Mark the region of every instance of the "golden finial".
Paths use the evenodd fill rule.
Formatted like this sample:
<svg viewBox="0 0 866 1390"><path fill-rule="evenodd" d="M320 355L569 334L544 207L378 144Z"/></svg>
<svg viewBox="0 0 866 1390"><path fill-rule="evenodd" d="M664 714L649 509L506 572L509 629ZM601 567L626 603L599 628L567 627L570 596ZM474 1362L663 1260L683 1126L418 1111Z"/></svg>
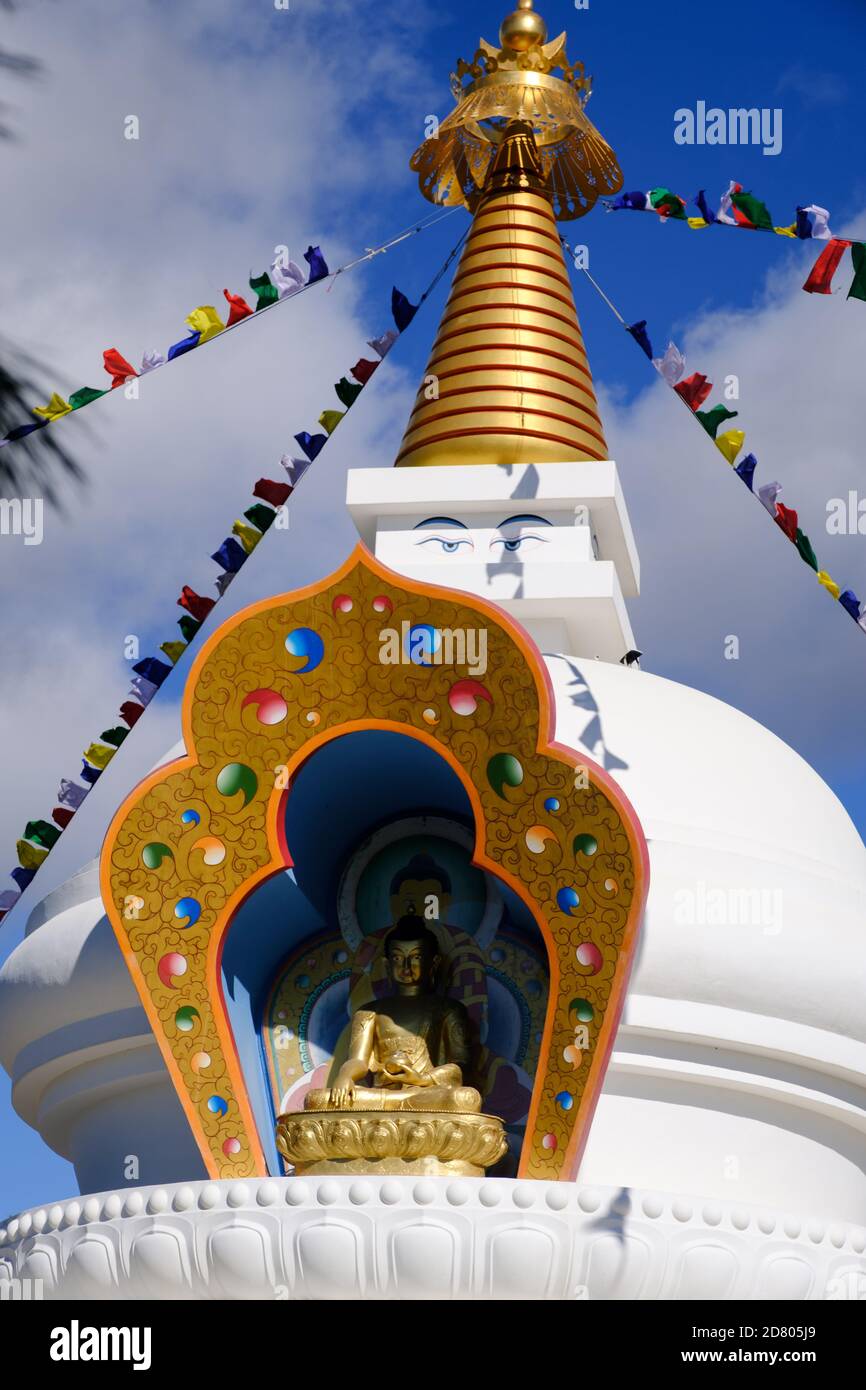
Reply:
<svg viewBox="0 0 866 1390"><path fill-rule="evenodd" d="M456 108L412 158L424 194L432 203L469 206L474 217L425 374L395 464L400 467L485 464L496 467L606 459L609 455L556 221L583 216L602 194L618 191L623 181L615 156L583 112L592 85L581 64L568 63L565 33L548 43L546 25L529 0L518 0L518 8L502 22L499 48L482 40L471 64L460 61L452 80Z"/></svg>
<svg viewBox="0 0 866 1390"><path fill-rule="evenodd" d="M463 205L474 209L484 188L489 168L510 120L528 123L538 148L554 210L560 221L584 216L600 196L617 192L622 186L622 176L615 155L583 112L593 86L581 63L570 64L566 52L566 33L547 43L547 25L530 0L517 0L517 8L502 21L499 47L482 39L471 63L460 60L451 81L457 107L413 156L411 167L418 172L421 191L431 202L442 205Z"/></svg>
<svg viewBox="0 0 866 1390"><path fill-rule="evenodd" d="M517 52L524 52L535 46L544 44L547 38L547 27L542 17L533 10L533 0L518 0L517 9L506 17L500 28L500 41L503 49L510 49Z"/></svg>

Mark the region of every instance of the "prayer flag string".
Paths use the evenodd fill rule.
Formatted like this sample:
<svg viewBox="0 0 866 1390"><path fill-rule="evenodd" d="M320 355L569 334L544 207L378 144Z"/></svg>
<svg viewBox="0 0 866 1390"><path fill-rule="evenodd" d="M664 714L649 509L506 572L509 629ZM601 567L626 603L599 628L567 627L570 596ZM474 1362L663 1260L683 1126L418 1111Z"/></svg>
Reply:
<svg viewBox="0 0 866 1390"><path fill-rule="evenodd" d="M717 449L799 553L800 557L815 573L818 582L857 624L862 633L866 633L866 606L851 589L844 589L820 566L809 538L801 529L797 512L777 500L783 486L777 481L755 487L755 477L758 464L755 455L750 453L737 462L745 444L745 432L738 428L722 430L722 426L739 415L721 403L706 410L701 409L713 391L712 384L700 371L685 375L686 359L674 342L669 342L663 357L654 356L645 320L629 325L589 272L581 267L584 274L668 386L677 396L713 441ZM563 237L563 244L576 264L574 251Z"/></svg>
<svg viewBox="0 0 866 1390"><path fill-rule="evenodd" d="M110 378L110 385L102 389L86 386L71 393L68 400L55 391L46 404L33 407L32 413L38 419L13 428L0 441L0 448L23 439L94 402L134 379L146 376L257 316L261 311L270 309L326 280L336 281L337 277L387 251L403 241L428 229L457 210L435 213L332 272L320 248L311 246L303 255L309 267L306 275L294 261L275 258L268 271L259 276L251 276L249 283L256 299L255 309L241 296L224 288L223 294L228 306L228 314L224 322L214 305L203 305L191 311L184 322L190 331L186 337L169 346L164 353L151 349L144 353L138 370L114 347L103 352L103 366ZM406 319L407 309L399 303L394 305L394 317L399 326Z"/></svg>
<svg viewBox="0 0 866 1390"><path fill-rule="evenodd" d="M847 297L866 301L866 243L835 238L829 226L830 212L815 204L796 207L795 221L788 225L777 225L765 204L748 192L737 182L731 181L716 210L711 209L704 190L700 190L691 201L698 210L699 216L688 216L689 201L663 187L637 192L620 193L616 198L602 201L608 212L628 210L653 213L664 221L681 221L694 230L703 230L711 226L724 225L769 232L792 239L826 242L811 273L802 288L809 293L831 294L834 276L846 250L850 249L854 275Z"/></svg>
<svg viewBox="0 0 866 1390"><path fill-rule="evenodd" d="M468 233L467 229L415 306L396 286L392 293L392 314L396 326L369 340L367 346L376 354L372 359L362 355L346 376L334 386L343 411L324 411L320 419L328 433L313 435L303 431L295 437L304 457L283 456L281 462L287 481L260 477L253 489L253 502L233 524L232 531L211 557L222 571L216 582L217 599L201 595L185 583L176 602L185 612L178 622L182 640L168 640L159 647L163 658L149 655L134 664L130 693L118 712L124 724L105 730L83 751L78 781L61 778L51 821L29 820L17 845L18 865L10 872L15 888L0 891L0 922L14 907L89 794L180 659L205 624L237 574L272 527L279 528L290 496L400 337L404 333L460 251ZM125 370L114 357L111 366Z"/></svg>

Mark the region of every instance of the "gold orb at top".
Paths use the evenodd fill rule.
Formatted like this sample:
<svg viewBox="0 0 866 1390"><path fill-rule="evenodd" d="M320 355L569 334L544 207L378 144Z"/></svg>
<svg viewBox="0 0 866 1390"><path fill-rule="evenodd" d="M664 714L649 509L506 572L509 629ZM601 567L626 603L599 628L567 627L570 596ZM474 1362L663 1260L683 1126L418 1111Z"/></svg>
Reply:
<svg viewBox="0 0 866 1390"><path fill-rule="evenodd" d="M504 19L500 29L500 40L502 47L517 52L525 52L537 45L543 44L547 38L547 27L542 17L533 10L533 0L518 0L518 8Z"/></svg>

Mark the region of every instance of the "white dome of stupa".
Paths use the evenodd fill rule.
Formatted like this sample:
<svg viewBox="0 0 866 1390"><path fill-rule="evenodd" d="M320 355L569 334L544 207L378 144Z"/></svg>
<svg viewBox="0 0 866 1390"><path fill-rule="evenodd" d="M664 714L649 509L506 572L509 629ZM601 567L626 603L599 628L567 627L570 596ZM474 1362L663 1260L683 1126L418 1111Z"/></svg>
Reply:
<svg viewBox="0 0 866 1390"><path fill-rule="evenodd" d="M682 1297L701 1280L718 1295L808 1297L837 1270L861 1269L866 1234L866 1183L862 1163L866 1023L861 1004L866 984L861 938L866 886L866 850L842 805L811 768L776 736L730 706L676 683L634 669L581 658L547 656L556 705L556 740L605 762L636 808L649 842L652 886L626 1008L574 1195L570 1239L602 1242L594 1257L599 1297ZM117 1189L117 1162L137 1152L161 1185L204 1178L174 1093L98 897L95 869L88 869L48 897L31 915L27 937L0 971L0 1060L15 1079L15 1103L22 1116L77 1165L83 1191ZM623 1231L646 1255L615 1275L604 1251ZM678 1274L662 1276L648 1249L688 1236Z"/></svg>

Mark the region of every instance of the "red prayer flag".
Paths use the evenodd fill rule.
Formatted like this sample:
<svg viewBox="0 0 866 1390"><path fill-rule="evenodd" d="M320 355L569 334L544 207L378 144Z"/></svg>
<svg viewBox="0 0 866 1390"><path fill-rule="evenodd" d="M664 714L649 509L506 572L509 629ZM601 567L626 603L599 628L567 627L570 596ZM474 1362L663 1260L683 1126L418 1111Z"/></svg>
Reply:
<svg viewBox="0 0 866 1390"><path fill-rule="evenodd" d="M256 483L253 495L262 499L276 508L281 507L288 499L292 492L292 486L281 482L262 478Z"/></svg>
<svg viewBox="0 0 866 1390"><path fill-rule="evenodd" d="M696 372L673 387L674 391L683 399L692 411L697 411L706 400L712 391L712 384L704 375Z"/></svg>
<svg viewBox="0 0 866 1390"><path fill-rule="evenodd" d="M776 511L775 520L793 544L797 542L798 516L796 511L788 508L780 502L776 502Z"/></svg>
<svg viewBox="0 0 866 1390"><path fill-rule="evenodd" d="M351 368L351 373L360 384L366 385L374 372L380 364L363 358Z"/></svg>
<svg viewBox="0 0 866 1390"><path fill-rule="evenodd" d="M812 293L830 294L833 278L845 250L852 244L847 240L831 239L821 253L803 287L804 291Z"/></svg>
<svg viewBox="0 0 866 1390"><path fill-rule="evenodd" d="M121 707L119 713L127 725L132 728L143 713L145 708L133 701L127 701Z"/></svg>
<svg viewBox="0 0 866 1390"><path fill-rule="evenodd" d="M226 326L230 327L245 318L252 315L253 311L243 298L239 295L232 294L228 289L224 289L223 293L230 306L230 310Z"/></svg>
<svg viewBox="0 0 866 1390"><path fill-rule="evenodd" d="M121 355L117 349L113 348L104 351L103 357L105 369L112 377L112 389L123 385L128 378L137 376L138 374L129 362Z"/></svg>
<svg viewBox="0 0 866 1390"><path fill-rule="evenodd" d="M63 830L68 825L75 813L72 809L57 807L52 812L52 818Z"/></svg>
<svg viewBox="0 0 866 1390"><path fill-rule="evenodd" d="M178 600L178 605L187 610L197 622L203 622L209 614L215 605L215 600L200 596L188 586L184 585L181 596Z"/></svg>

